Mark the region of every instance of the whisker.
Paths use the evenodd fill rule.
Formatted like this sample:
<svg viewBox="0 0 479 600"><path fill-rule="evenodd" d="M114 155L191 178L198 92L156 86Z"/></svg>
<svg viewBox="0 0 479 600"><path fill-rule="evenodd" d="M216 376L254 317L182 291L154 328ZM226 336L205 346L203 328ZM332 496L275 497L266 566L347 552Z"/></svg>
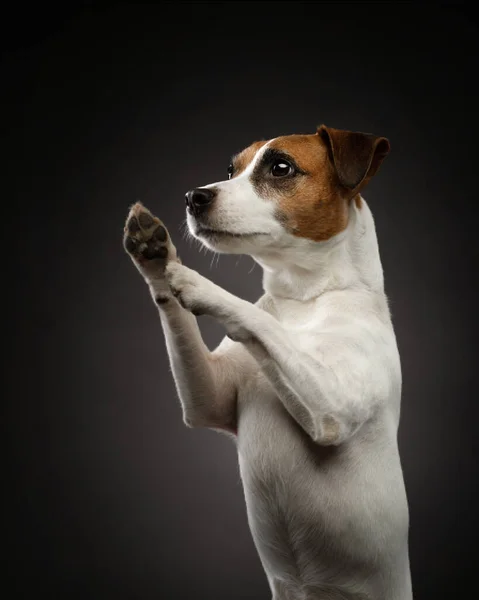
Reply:
<svg viewBox="0 0 479 600"><path fill-rule="evenodd" d="M215 258L215 254L217 253L213 252L213 254L210 264L210 271L213 267L213 263Z"/></svg>

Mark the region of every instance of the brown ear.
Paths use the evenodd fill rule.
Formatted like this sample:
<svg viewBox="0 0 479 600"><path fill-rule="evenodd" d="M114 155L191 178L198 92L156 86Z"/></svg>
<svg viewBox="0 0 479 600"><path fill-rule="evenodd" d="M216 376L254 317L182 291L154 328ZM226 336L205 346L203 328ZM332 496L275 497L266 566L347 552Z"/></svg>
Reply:
<svg viewBox="0 0 479 600"><path fill-rule="evenodd" d="M328 149L329 157L334 167L340 183L343 187L353 190L358 191L359 186L363 187L377 172L382 162L389 152L390 148L389 141L385 138L365 133L334 129L321 125L316 131Z"/></svg>

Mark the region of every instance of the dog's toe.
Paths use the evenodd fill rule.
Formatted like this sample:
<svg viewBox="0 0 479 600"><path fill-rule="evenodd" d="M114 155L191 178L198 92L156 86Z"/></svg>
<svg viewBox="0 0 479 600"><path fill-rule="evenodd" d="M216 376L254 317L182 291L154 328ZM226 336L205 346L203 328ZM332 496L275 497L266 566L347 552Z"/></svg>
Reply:
<svg viewBox="0 0 479 600"><path fill-rule="evenodd" d="M130 233L134 234L140 231L140 228L138 220L135 215L132 215L128 218L127 223L127 229Z"/></svg>
<svg viewBox="0 0 479 600"><path fill-rule="evenodd" d="M163 270L168 260L176 260L176 250L172 243L167 230L160 220L138 201L136 204L132 206L125 225L123 244L125 249L130 255L141 269L158 272L158 269Z"/></svg>
<svg viewBox="0 0 479 600"><path fill-rule="evenodd" d="M168 236L166 228L161 225L157 225L159 226L154 230L152 237L156 240L160 242L166 242Z"/></svg>
<svg viewBox="0 0 479 600"><path fill-rule="evenodd" d="M136 239L127 235L127 236L124 237L124 246L127 252L131 254L133 254L137 251L139 243Z"/></svg>
<svg viewBox="0 0 479 600"><path fill-rule="evenodd" d="M146 230L152 227L152 226L155 222L155 220L151 214L145 210L143 210L139 213L138 218L138 222L142 229Z"/></svg>

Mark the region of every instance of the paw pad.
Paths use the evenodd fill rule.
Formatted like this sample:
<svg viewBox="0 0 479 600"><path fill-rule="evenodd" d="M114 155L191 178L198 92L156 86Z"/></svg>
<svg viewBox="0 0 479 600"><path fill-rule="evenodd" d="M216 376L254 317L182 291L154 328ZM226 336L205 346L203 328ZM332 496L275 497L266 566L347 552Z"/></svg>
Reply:
<svg viewBox="0 0 479 600"><path fill-rule="evenodd" d="M138 203L132 207L127 220L123 242L125 250L139 263L143 264L144 261L151 261L155 259L160 259L165 260L174 253L174 248L169 241L167 231L158 218L153 215L142 204Z"/></svg>

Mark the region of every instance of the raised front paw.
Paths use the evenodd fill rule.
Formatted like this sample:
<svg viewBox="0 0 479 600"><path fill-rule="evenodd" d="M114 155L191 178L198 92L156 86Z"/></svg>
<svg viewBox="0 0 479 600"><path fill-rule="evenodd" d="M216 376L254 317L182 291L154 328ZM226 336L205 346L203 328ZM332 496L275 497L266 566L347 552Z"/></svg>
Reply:
<svg viewBox="0 0 479 600"><path fill-rule="evenodd" d="M132 259L135 265L148 282L157 281L164 281L166 264L171 261L178 261L176 250L166 228L161 221L139 202L131 207L124 229L123 246Z"/></svg>
<svg viewBox="0 0 479 600"><path fill-rule="evenodd" d="M179 263L171 263L166 266L165 275L171 292L176 298L182 307L196 315L209 314L216 292L217 286L205 278L195 271Z"/></svg>

